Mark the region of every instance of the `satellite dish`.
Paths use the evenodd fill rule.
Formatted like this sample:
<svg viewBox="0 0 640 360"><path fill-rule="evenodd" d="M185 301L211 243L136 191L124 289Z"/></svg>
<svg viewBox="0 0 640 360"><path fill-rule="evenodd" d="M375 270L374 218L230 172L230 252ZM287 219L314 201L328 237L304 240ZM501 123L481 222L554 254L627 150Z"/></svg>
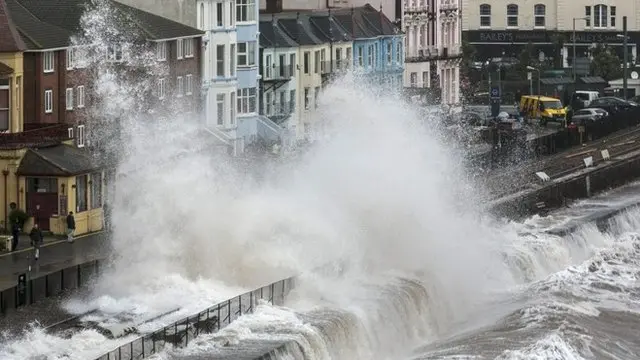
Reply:
<svg viewBox="0 0 640 360"><path fill-rule="evenodd" d="M631 74L631 78L634 79L638 79L639 77L638 73L636 71L632 71Z"/></svg>

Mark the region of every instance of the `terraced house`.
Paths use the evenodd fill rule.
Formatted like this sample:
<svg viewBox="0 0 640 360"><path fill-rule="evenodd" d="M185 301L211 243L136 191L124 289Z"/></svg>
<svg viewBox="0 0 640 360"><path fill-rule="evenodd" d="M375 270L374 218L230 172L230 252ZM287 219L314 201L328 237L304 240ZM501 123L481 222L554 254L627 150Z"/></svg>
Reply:
<svg viewBox="0 0 640 360"><path fill-rule="evenodd" d="M42 229L57 233L64 233L64 217L69 210L76 213L77 233L96 231L103 227L104 171L89 155L88 134L92 107L99 101L92 93L95 68L80 58L83 51L73 46L70 38L80 29L80 20L87 2L83 0L62 0L54 2L31 0L0 0L0 171L0 222L7 228L9 204L13 203L25 210ZM157 62L167 62L169 69L166 77L157 79L154 101L171 101L172 105L190 107L199 106L200 71L199 60L202 34L199 30L113 2L113 10L126 15L119 18L138 28L145 37L138 40L154 48ZM126 55L118 43L89 45L98 47L105 46L105 59L117 63Z"/></svg>
<svg viewBox="0 0 640 360"><path fill-rule="evenodd" d="M261 94L265 103L261 110L279 125L294 133L296 141L312 140L316 134L321 133L323 124L318 122L313 113L321 101L321 91L331 79L350 69L355 69L359 75L358 79L364 83L384 84L392 89L401 89L404 66L403 49L403 35L384 14L368 5L359 8L304 11L285 11L275 8L276 12L262 14L260 23L262 44L261 49L263 64L262 69Z"/></svg>

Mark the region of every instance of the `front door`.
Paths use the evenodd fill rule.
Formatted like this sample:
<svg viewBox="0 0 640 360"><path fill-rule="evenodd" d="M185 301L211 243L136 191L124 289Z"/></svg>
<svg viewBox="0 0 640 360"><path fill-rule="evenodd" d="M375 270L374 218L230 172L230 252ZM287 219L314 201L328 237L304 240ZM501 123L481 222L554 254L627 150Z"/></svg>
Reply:
<svg viewBox="0 0 640 360"><path fill-rule="evenodd" d="M27 214L34 217L34 219L42 230L50 230L49 221L51 217L59 212L58 205L58 183L57 178L39 177L27 177L26 183L27 187L26 196L26 208ZM61 217L66 214L60 214Z"/></svg>

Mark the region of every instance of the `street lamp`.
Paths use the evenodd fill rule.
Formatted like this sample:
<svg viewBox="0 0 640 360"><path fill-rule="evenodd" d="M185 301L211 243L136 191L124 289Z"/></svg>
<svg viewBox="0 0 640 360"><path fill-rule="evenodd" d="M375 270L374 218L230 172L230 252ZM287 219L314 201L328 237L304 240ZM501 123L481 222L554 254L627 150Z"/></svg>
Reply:
<svg viewBox="0 0 640 360"><path fill-rule="evenodd" d="M617 37L619 38L623 38L623 97L626 101L627 97L627 90L628 86L627 82L628 74L627 75L628 69L628 51L627 47L629 38L627 32L627 17L623 15L623 34L618 34Z"/></svg>
<svg viewBox="0 0 640 360"><path fill-rule="evenodd" d="M586 21L591 19L588 17L580 17L578 18L573 18L573 29L572 33L573 39L572 38L573 46L573 51L572 68L573 80L575 83L576 77L576 68L575 70L576 64L576 20L584 20Z"/></svg>
<svg viewBox="0 0 640 360"><path fill-rule="evenodd" d="M540 70L531 66L526 66L527 70L534 71L536 71L538 74L538 95L542 94L541 93L540 82ZM531 85L530 86L531 88Z"/></svg>

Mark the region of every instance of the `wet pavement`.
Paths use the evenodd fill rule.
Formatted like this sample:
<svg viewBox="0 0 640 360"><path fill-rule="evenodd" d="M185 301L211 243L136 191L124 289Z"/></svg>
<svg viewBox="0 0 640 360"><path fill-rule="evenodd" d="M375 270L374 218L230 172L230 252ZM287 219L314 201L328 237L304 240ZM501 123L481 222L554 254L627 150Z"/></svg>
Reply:
<svg viewBox="0 0 640 360"><path fill-rule="evenodd" d="M100 232L75 238L75 243L68 243L65 239L55 238L47 238L41 248L39 260L34 260L33 247L28 247L29 243L28 238L21 237L18 249L12 253L6 253L0 254L0 291L16 285L18 275L27 271L31 264L31 278L39 277L69 267L105 257L108 249L105 232Z"/></svg>

